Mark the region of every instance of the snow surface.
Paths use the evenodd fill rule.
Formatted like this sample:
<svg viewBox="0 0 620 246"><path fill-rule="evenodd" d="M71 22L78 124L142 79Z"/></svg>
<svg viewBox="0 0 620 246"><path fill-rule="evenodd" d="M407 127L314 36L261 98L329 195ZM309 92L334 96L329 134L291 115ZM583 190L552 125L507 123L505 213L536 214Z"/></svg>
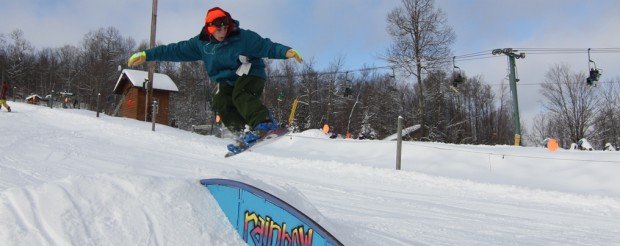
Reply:
<svg viewBox="0 0 620 246"><path fill-rule="evenodd" d="M515 244L536 245L563 244L613 245L620 243L620 152L598 151L548 151L542 148L503 146L476 146L413 142L403 142L402 170L395 171L396 142L342 139L330 139L317 129L287 136L234 157L224 158L229 140L195 134L161 125L153 133L150 123L103 115L98 119L93 111L51 108L12 102L13 112L0 111L0 245L243 245L208 190L199 184L199 178L225 178L238 180L263 189L292 204L318 222L346 245L402 245L421 244L496 245Z"/></svg>

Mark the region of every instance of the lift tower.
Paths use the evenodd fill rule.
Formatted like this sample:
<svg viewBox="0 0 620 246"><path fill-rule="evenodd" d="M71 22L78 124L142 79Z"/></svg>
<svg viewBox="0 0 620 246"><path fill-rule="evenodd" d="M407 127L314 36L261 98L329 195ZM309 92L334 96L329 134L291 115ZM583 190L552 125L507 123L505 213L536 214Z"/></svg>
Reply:
<svg viewBox="0 0 620 246"><path fill-rule="evenodd" d="M513 120L514 130L515 134L514 141L515 146L520 146L521 142L521 130L519 112L517 92L516 82L520 81L516 78L516 70L515 59L520 59L525 58L525 53L515 53L518 51L511 48L506 48L504 49L494 49L492 52L493 55L505 54L508 58L509 64L509 80L513 103Z"/></svg>

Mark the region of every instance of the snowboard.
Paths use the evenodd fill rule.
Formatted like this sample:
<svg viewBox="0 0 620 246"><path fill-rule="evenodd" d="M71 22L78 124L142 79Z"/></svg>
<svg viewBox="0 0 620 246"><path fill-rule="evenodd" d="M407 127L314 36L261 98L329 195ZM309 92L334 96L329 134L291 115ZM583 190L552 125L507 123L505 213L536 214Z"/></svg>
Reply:
<svg viewBox="0 0 620 246"><path fill-rule="evenodd" d="M288 129L286 128L277 128L279 129L272 130L268 132L265 136L259 139L252 143L248 144L245 143L239 140L236 141L235 145L237 145L241 149L240 151L236 153L229 151L228 152L225 156L226 158L240 154L251 149L255 147L275 140L289 133Z"/></svg>

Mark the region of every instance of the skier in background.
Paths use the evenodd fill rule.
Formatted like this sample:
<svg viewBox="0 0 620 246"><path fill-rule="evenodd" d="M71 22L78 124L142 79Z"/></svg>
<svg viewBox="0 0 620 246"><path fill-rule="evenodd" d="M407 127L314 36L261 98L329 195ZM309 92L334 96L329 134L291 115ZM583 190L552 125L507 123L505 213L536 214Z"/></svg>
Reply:
<svg viewBox="0 0 620 246"><path fill-rule="evenodd" d="M336 139L338 136L337 132L334 130L333 129L329 138L332 139Z"/></svg>
<svg viewBox="0 0 620 246"><path fill-rule="evenodd" d="M232 131L240 131L250 126L241 139L244 143L252 143L265 135L268 131L277 129L278 125L267 108L260 100L266 80L265 64L261 58L281 59L294 58L299 62L303 61L299 53L291 48L262 37L253 31L239 28L239 22L233 19L230 14L219 7L208 9L200 34L187 40L160 46L133 54L129 59L127 66L131 67L139 65L146 61L193 61L202 60L205 68L212 82L217 83L218 87L214 99L214 108L221 117L223 123Z"/></svg>
<svg viewBox="0 0 620 246"><path fill-rule="evenodd" d="M9 111L7 112L11 112L11 108L10 107L6 102L6 97L7 97L10 86L9 87L8 82L4 81L0 90L0 110L3 106L4 107Z"/></svg>

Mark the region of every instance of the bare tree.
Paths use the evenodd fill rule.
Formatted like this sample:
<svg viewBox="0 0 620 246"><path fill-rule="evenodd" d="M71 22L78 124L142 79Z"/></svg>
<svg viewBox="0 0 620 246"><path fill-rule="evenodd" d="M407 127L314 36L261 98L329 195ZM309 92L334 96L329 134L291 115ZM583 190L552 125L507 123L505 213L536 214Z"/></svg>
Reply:
<svg viewBox="0 0 620 246"><path fill-rule="evenodd" d="M606 143L610 143L619 148L620 140L620 116L620 78L615 78L617 79L606 81L608 83L603 83L596 89L600 90L600 98L601 100L599 106L600 110L595 119L594 127L596 134L596 138L592 140L597 144L603 147Z"/></svg>
<svg viewBox="0 0 620 246"><path fill-rule="evenodd" d="M107 28L101 28L96 31L91 31L85 35L82 43L82 47L84 52L81 61L83 71L80 76L85 82L80 84L79 93L86 97L85 100L93 107L96 101L98 93L101 93L101 98L104 102L104 107L105 111L109 112L113 111L115 102L113 94L114 81L118 78L119 74L117 70L119 65L125 64L127 55L135 47L135 41L130 38L123 38L115 27L109 27Z"/></svg>
<svg viewBox="0 0 620 246"><path fill-rule="evenodd" d="M36 53L35 58L35 62L34 64L35 68L30 74L31 77L38 79L38 83L34 90L48 92L54 90L59 93L62 89L59 85L57 77L57 70L59 62L58 57L53 49L49 48L44 48Z"/></svg>
<svg viewBox="0 0 620 246"><path fill-rule="evenodd" d="M314 68L312 63L311 63L302 70L303 77L301 76L298 86L298 91L297 93L299 101L299 105L297 111L297 123L302 129L317 128L322 124L323 112L322 97L321 93L323 88L321 79L318 73Z"/></svg>
<svg viewBox="0 0 620 246"><path fill-rule="evenodd" d="M541 86L541 92L545 99L543 106L548 116L549 121L554 123L559 128L560 140L576 142L581 138L594 136L591 128L593 125L595 116L597 112L595 107L598 103L598 99L591 87L585 85L585 74L572 74L568 65L555 65L546 74L544 83ZM571 143L562 143L564 145Z"/></svg>
<svg viewBox="0 0 620 246"><path fill-rule="evenodd" d="M299 78L298 76L294 76L296 72L296 65L294 62L287 60L278 61L270 60L266 60L267 75L268 79L265 86L265 90L262 95L262 99L266 106L271 109L277 122L281 124L286 124L291 111L291 106L296 97L296 82Z"/></svg>
<svg viewBox="0 0 620 246"><path fill-rule="evenodd" d="M179 88L179 92L171 94L170 112L171 120L175 121L180 129L190 130L192 125L200 125L213 123L215 117L211 108L212 94L215 90L215 84L210 82L201 61L189 62L178 63L178 68L172 67L162 72L171 76Z"/></svg>
<svg viewBox="0 0 620 246"><path fill-rule="evenodd" d="M407 94L406 85L398 84L392 75L372 73L372 74L362 77L360 82L364 81L363 90L360 90L361 95L358 100L362 103L355 110L357 117L350 123L353 135L361 133L367 136L377 134L375 137L380 137L393 134L396 130L398 117L405 114L406 105L403 101Z"/></svg>
<svg viewBox="0 0 620 246"><path fill-rule="evenodd" d="M13 42L7 46L7 51L8 61L6 71L8 79L9 79L21 94L29 93L35 90L34 84L27 82L26 74L28 74L33 57L34 47L24 37L23 31L16 29L10 35L10 37Z"/></svg>
<svg viewBox="0 0 620 246"><path fill-rule="evenodd" d="M425 86L423 85L422 76L423 70L428 71L434 70L442 65L441 61L449 57L451 52L449 46L455 41L455 34L451 27L447 25L447 20L442 10L434 6L434 0L402 0L402 6L395 8L388 14L387 19L388 24L387 31L392 37L394 42L387 52L387 61L415 76L417 85L414 89L417 88L417 111L413 113L419 120L421 125L425 125L424 113L425 111Z"/></svg>
<svg viewBox="0 0 620 246"><path fill-rule="evenodd" d="M7 49L7 44L5 35L0 33L0 74L2 81L5 81L6 77L7 62L8 58Z"/></svg>
<svg viewBox="0 0 620 246"><path fill-rule="evenodd" d="M56 55L59 59L59 67L57 73L60 79L64 84L63 89L68 92L75 92L74 88L76 88L75 79L81 70L79 65L79 61L81 53L78 47L70 45L66 45L56 50Z"/></svg>
<svg viewBox="0 0 620 246"><path fill-rule="evenodd" d="M496 143L503 144L511 144L513 140L514 134L514 130L512 118L512 100L509 92L508 87L505 83L501 83L499 91L500 92L498 101L497 103L499 107L496 114L494 118L495 123L493 133Z"/></svg>

